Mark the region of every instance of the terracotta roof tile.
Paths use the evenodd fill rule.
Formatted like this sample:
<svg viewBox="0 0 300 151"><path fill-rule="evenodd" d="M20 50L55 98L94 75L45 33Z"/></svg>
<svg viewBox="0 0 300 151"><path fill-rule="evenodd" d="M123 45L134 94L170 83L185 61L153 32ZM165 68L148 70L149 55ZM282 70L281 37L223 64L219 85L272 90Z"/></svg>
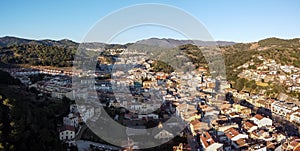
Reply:
<svg viewBox="0 0 300 151"><path fill-rule="evenodd" d="M232 127L224 131L227 137L230 139L238 135L239 134L241 134L234 128Z"/></svg>
<svg viewBox="0 0 300 151"><path fill-rule="evenodd" d="M212 144L215 143L211 136L208 132L204 132L206 133L200 136L201 142L202 142L204 146L202 147L206 148Z"/></svg>
<svg viewBox="0 0 300 151"><path fill-rule="evenodd" d="M258 114L257 113L254 117L259 120L263 119L264 117L262 115Z"/></svg>

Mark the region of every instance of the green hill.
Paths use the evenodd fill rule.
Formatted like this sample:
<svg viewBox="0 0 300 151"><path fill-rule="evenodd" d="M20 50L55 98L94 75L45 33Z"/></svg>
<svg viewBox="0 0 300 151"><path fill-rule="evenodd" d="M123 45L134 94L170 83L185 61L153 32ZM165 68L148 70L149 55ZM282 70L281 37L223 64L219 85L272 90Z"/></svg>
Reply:
<svg viewBox="0 0 300 151"><path fill-rule="evenodd" d="M0 71L0 140L0 150L63 150L61 142L59 140L57 129L58 117L67 113L69 105L67 100L64 100L59 103L57 102L53 102L49 100L37 99L35 94L27 91L23 86L19 84L19 81L10 76L7 72Z"/></svg>

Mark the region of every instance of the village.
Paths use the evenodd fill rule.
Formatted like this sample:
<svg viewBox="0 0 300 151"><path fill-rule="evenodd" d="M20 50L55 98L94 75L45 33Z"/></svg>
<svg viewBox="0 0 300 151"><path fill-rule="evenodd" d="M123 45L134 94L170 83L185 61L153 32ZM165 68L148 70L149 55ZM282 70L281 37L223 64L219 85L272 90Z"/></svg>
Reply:
<svg viewBox="0 0 300 151"><path fill-rule="evenodd" d="M260 62L256 62L252 60L238 67L237 69L243 69L243 70L239 75L239 77L248 79L256 81L256 84L260 86L265 87L269 85L270 83L274 83L282 85L285 87L287 87L289 92L300 92L300 69L292 65L282 65L271 59L265 59L261 56L253 56L253 57L258 59L259 61Z"/></svg>
<svg viewBox="0 0 300 151"><path fill-rule="evenodd" d="M241 150L256 151L279 150L300 150L300 142L298 130L300 123L300 106L288 100L288 96L282 94L276 98L269 98L262 93L258 94L252 94L234 89L229 82L220 83L220 91L215 91L217 79L213 79L208 73L208 68L200 67L190 72L175 72L168 73L152 71L152 64L154 60L146 59L141 53L133 58L118 58L114 65L103 62L96 73L90 71L85 73L46 68L21 68L7 69L8 72L30 88L34 87L39 92L39 96L45 95L59 99L66 98L83 101L85 105L75 104L69 105L69 113L61 119L62 123L58 128L59 139L70 146L85 146L93 150L139 150L139 145L134 138L139 135L147 135L145 129L156 126L160 130L151 132L155 141L167 141L179 135L173 132L180 130L179 136L186 138L187 142L175 142L179 145L173 145L173 151L196 150L213 150L222 151ZM93 100L98 100L97 104L106 108L105 109L114 120L127 127L126 134L128 139L124 141L122 148L106 144L100 144L88 142L84 143L80 138L86 122L101 120L101 110L93 105ZM294 67L278 65L274 60L265 60L261 57L257 57L264 62L256 70L247 68L255 63L249 62L238 68L245 68L238 77L247 77L261 83L267 83L271 81L277 81L289 87L291 91L299 91L299 69ZM43 78L33 83L29 76L43 74ZM106 74L111 74L111 79L98 78ZM129 68L124 67L124 64L135 64L136 66ZM132 132L130 128L141 129L137 132ZM71 80L75 75L77 80Z"/></svg>

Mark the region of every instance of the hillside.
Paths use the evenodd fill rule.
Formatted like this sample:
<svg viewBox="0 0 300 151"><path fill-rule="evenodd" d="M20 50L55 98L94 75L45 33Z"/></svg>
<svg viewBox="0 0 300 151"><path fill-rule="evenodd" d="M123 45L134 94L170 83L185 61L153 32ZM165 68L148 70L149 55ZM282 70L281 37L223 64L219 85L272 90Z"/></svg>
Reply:
<svg viewBox="0 0 300 151"><path fill-rule="evenodd" d="M193 42L197 45L206 46L219 45L224 55L228 71L231 71L237 67L250 60L253 55L260 55L266 58L271 58L282 64L289 64L298 67L300 66L300 38L287 40L276 38L270 38L251 43L238 43L221 41L213 42L183 40L150 38L151 39L140 40L133 44L137 45L154 46L171 48L176 47L186 51L193 61L203 63L204 59L199 49L194 50L193 45L187 45ZM66 39L58 41L50 40L31 40L13 37L4 37L0 39L0 47L1 45L0 53L1 61L5 63L15 64L24 64L28 63L32 65L39 65L63 67L64 66L72 66L71 61L73 61L73 57L79 44L75 42ZM126 48L132 44L121 45L117 44L89 43L83 43L82 46L93 49L97 49L102 48L109 49Z"/></svg>
<svg viewBox="0 0 300 151"><path fill-rule="evenodd" d="M66 114L68 110L69 100L64 99L63 101L53 101L49 99L41 98L36 98L37 94L30 92L24 88L22 84L17 80L12 77L6 72L0 71L0 117L0 150L63 150L63 146L59 140L59 138L56 127L60 121L58 120L61 115Z"/></svg>
<svg viewBox="0 0 300 151"><path fill-rule="evenodd" d="M233 84L233 87L240 91L241 90L253 93L263 93L270 97L277 97L280 93L284 93L296 98L300 98L300 94L298 91L298 86L295 82L295 77L299 75L298 71L290 71L292 72L283 71L284 68L300 68L300 39L292 39L288 40L275 38L267 38L269 39L264 39L257 42L249 43L240 43L228 46L221 46L220 48L223 53L223 57L225 58L226 74L226 79ZM197 66L205 66L207 63L200 49L193 45L183 45L179 47L192 62ZM268 66L263 64L273 64ZM293 90L290 89L293 85ZM275 75L274 72L278 72ZM292 74L295 74L293 78ZM267 78L260 78L265 77Z"/></svg>
<svg viewBox="0 0 300 151"><path fill-rule="evenodd" d="M5 37L0 38L0 47L5 47L13 45L25 45L29 44L36 45L55 46L64 47L77 47L78 45L78 43L72 41L67 39L63 39L58 41L46 39L44 40L33 40L20 38L7 36Z"/></svg>
<svg viewBox="0 0 300 151"><path fill-rule="evenodd" d="M37 65L48 66L63 67L67 67L72 66L72 61L74 60L74 56L76 51L76 48L53 46L37 44L24 44L16 45L14 44L0 49L0 61L5 64L22 64Z"/></svg>
<svg viewBox="0 0 300 151"><path fill-rule="evenodd" d="M135 44L141 44L153 46L157 46L167 48L172 48L177 47L181 45L190 44L194 44L200 46L227 46L236 44L234 42L218 41L210 41L192 40L181 40L171 39L161 38L163 39L155 38L151 38L149 39L141 40L136 42Z"/></svg>
<svg viewBox="0 0 300 151"><path fill-rule="evenodd" d="M252 59L254 55L257 56L261 56L266 59L273 59L277 62L283 65L293 65L296 67L300 67L300 40L299 38L295 39L287 40L276 38L270 38L262 40L252 43L247 43L245 44L241 43L230 46L221 47L225 55L225 60L228 71L229 72L248 61Z"/></svg>

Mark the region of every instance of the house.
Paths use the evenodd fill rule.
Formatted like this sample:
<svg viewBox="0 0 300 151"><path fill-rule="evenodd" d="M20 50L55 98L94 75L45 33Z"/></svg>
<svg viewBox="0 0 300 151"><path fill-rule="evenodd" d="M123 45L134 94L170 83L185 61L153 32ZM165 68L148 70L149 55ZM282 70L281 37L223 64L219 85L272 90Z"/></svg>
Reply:
<svg viewBox="0 0 300 151"><path fill-rule="evenodd" d="M267 147L263 144L265 143L258 143L260 142L256 143L251 146L249 146L249 150L252 151L267 151Z"/></svg>
<svg viewBox="0 0 300 151"><path fill-rule="evenodd" d="M264 78L264 82L266 82L266 83L274 81L275 76L273 75L268 74L268 76L267 74Z"/></svg>
<svg viewBox="0 0 300 151"><path fill-rule="evenodd" d="M224 131L230 128L239 128L239 126L240 125L236 124L227 123L223 125L219 125L218 129L218 133L224 134Z"/></svg>
<svg viewBox="0 0 300 151"><path fill-rule="evenodd" d="M273 103L277 100L273 99L268 99L264 100L262 104L264 105L262 107L266 108L271 110L271 107L272 103Z"/></svg>
<svg viewBox="0 0 300 151"><path fill-rule="evenodd" d="M158 126L158 129L154 129L154 131L152 132L154 136L155 139L159 140L166 141L174 137L174 134L173 134L167 130L165 129L164 128L162 123L160 122Z"/></svg>
<svg viewBox="0 0 300 151"><path fill-rule="evenodd" d="M285 141L282 145L282 149L281 147L282 150L295 151L299 151L300 149L300 139L292 137L292 138L287 139L286 142Z"/></svg>
<svg viewBox="0 0 300 151"><path fill-rule="evenodd" d="M143 106L142 103L136 102L134 104L133 102L130 106L130 109L136 111L140 111L141 110Z"/></svg>
<svg viewBox="0 0 300 151"><path fill-rule="evenodd" d="M296 92L300 92L300 86L292 86L288 88L290 91Z"/></svg>
<svg viewBox="0 0 300 151"><path fill-rule="evenodd" d="M157 87L157 81L144 81L143 84L143 88L152 88Z"/></svg>
<svg viewBox="0 0 300 151"><path fill-rule="evenodd" d="M235 118L240 117L240 114L236 112L231 112L230 114L229 112L229 116L231 119Z"/></svg>
<svg viewBox="0 0 300 151"><path fill-rule="evenodd" d="M187 122L190 122L194 120L200 119L200 115L196 113L198 112L195 105L183 104L178 104L176 108L176 116L180 117L182 119Z"/></svg>
<svg viewBox="0 0 300 151"><path fill-rule="evenodd" d="M204 129L208 128L208 124L206 123L201 122L198 120L194 120L192 121L191 121L189 125L190 127L190 131L192 132L193 136L197 135L197 133Z"/></svg>
<svg viewBox="0 0 300 151"><path fill-rule="evenodd" d="M275 140L276 136L272 133L269 132L269 130L263 129L258 129L253 131L249 134L252 139L256 139L263 140L267 142L267 141L271 141Z"/></svg>
<svg viewBox="0 0 300 151"><path fill-rule="evenodd" d="M223 144L219 143L213 143L213 144L207 147L206 150L209 151L224 151L223 146Z"/></svg>
<svg viewBox="0 0 300 151"><path fill-rule="evenodd" d="M74 115L76 114L71 113L69 114L67 115L69 116L63 117L63 123L64 125L78 127L79 125L79 120L78 116Z"/></svg>
<svg viewBox="0 0 300 151"><path fill-rule="evenodd" d="M246 108L246 107L239 104L233 104L233 109L234 107L235 112L241 112L242 109Z"/></svg>
<svg viewBox="0 0 300 151"><path fill-rule="evenodd" d="M227 142L231 143L231 144L235 149L240 150L243 148L248 146L247 142L246 141L247 137L248 139L248 135L244 134L243 134L239 132L234 128L230 128L224 131L224 132L227 138Z"/></svg>
<svg viewBox="0 0 300 151"><path fill-rule="evenodd" d="M163 129L164 130L162 130L154 136L155 139L162 140L169 140L169 139L174 137L174 135L168 131Z"/></svg>
<svg viewBox="0 0 300 151"><path fill-rule="evenodd" d="M257 107L265 107L265 100L261 99L257 100L256 100L254 105Z"/></svg>
<svg viewBox="0 0 300 151"><path fill-rule="evenodd" d="M248 144L245 138L240 138L240 139L233 141L232 140L232 145L235 149L236 150L243 150L247 149L249 145Z"/></svg>
<svg viewBox="0 0 300 151"><path fill-rule="evenodd" d="M221 113L227 115L231 113L232 111L232 109L228 108L223 108L222 110L221 108Z"/></svg>
<svg viewBox="0 0 300 151"><path fill-rule="evenodd" d="M300 84L300 77L297 77L295 81L296 81L297 84Z"/></svg>
<svg viewBox="0 0 300 151"><path fill-rule="evenodd" d="M79 111L80 111L81 117L83 119L80 119L84 122L85 122L89 119L93 117L95 114L95 112L94 107L90 106L82 105L81 106L77 106Z"/></svg>
<svg viewBox="0 0 300 151"><path fill-rule="evenodd" d="M62 140L70 140L75 138L75 127L73 126L65 126L59 130L59 139Z"/></svg>
<svg viewBox="0 0 300 151"><path fill-rule="evenodd" d="M249 133L257 129L258 127L256 124L250 121L246 121L243 125L243 129L245 130Z"/></svg>
<svg viewBox="0 0 300 151"><path fill-rule="evenodd" d="M257 114L255 116L250 119L251 120L256 124L258 128L265 126L272 126L272 120L266 117L261 116L263 115Z"/></svg>
<svg viewBox="0 0 300 151"><path fill-rule="evenodd" d="M252 111L250 108L245 108L241 109L241 112L240 112L242 116L250 117L249 116L251 115Z"/></svg>
<svg viewBox="0 0 300 151"><path fill-rule="evenodd" d="M246 100L250 97L250 93L241 91L242 92L237 93L233 93L233 96L240 99Z"/></svg>
<svg viewBox="0 0 300 151"><path fill-rule="evenodd" d="M223 151L223 144L218 143L213 140L211 136L208 132L203 133L200 137L200 142L204 149L206 150L219 151Z"/></svg>
<svg viewBox="0 0 300 151"><path fill-rule="evenodd" d="M235 141L242 138L248 138L248 135L244 134L241 133L236 130L236 129L232 127L224 131L225 134L229 140Z"/></svg>
<svg viewBox="0 0 300 151"><path fill-rule="evenodd" d="M297 110L298 108L299 110L299 107L293 103L282 101L274 101L271 105L271 111L276 114L279 115L286 117L284 116L286 116L292 112Z"/></svg>
<svg viewBox="0 0 300 151"><path fill-rule="evenodd" d="M61 99L65 97L66 97L66 93L62 92L56 92L52 91L51 93L51 97Z"/></svg>
<svg viewBox="0 0 300 151"><path fill-rule="evenodd" d="M202 73L206 73L207 71L207 69L203 67L199 67L198 70L201 74L202 71Z"/></svg>
<svg viewBox="0 0 300 151"><path fill-rule="evenodd" d="M173 146L173 151L191 151L191 148L189 144L183 144L181 143L177 146Z"/></svg>
<svg viewBox="0 0 300 151"><path fill-rule="evenodd" d="M300 110L299 109L297 110L296 111L291 113L290 118L289 117L290 122L294 122L295 123L300 124Z"/></svg>

